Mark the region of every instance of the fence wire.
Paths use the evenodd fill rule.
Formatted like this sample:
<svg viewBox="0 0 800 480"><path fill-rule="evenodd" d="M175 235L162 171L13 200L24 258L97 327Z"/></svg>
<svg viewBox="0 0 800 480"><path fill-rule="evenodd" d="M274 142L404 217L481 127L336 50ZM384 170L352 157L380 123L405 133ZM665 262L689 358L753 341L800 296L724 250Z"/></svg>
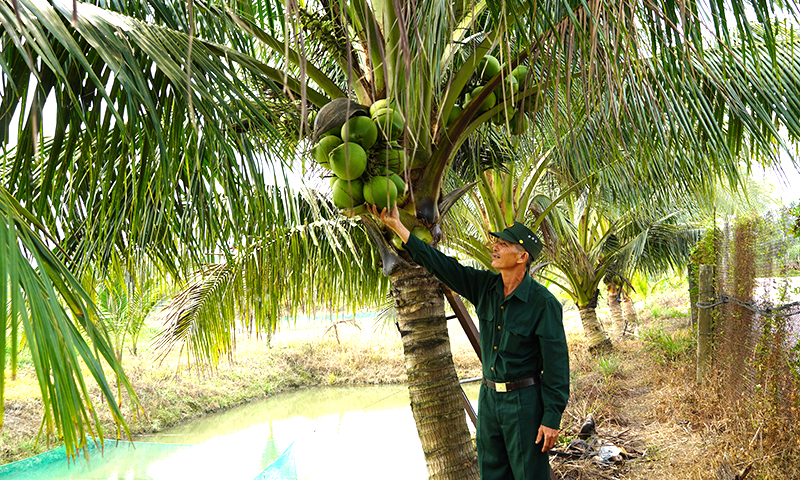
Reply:
<svg viewBox="0 0 800 480"><path fill-rule="evenodd" d="M713 308L722 304L731 303L745 308L761 316L776 317L788 317L800 315L800 302L793 302L776 307L768 306L759 309L757 301L745 301L726 294L721 294L716 298L714 303L708 304L698 302L694 305L698 308L706 309ZM787 310L795 309L791 311Z"/></svg>

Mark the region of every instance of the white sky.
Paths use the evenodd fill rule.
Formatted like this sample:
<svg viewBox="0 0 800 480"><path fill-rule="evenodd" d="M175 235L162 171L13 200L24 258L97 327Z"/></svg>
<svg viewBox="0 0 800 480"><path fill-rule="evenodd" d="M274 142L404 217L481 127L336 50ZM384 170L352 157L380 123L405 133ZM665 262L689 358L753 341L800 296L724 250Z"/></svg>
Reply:
<svg viewBox="0 0 800 480"><path fill-rule="evenodd" d="M771 170L766 171L758 165L754 165L753 169L752 178L765 184L772 187L772 194L775 199L787 206L792 202L800 201L800 174L787 154L782 155L782 173Z"/></svg>

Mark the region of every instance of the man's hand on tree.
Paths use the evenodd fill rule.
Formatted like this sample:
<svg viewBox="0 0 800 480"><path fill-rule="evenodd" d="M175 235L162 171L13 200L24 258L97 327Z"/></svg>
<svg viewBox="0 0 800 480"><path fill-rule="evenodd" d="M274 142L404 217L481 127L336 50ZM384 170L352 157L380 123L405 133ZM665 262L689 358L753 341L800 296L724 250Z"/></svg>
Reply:
<svg viewBox="0 0 800 480"><path fill-rule="evenodd" d="M389 228L395 232L405 242L407 242L410 234L410 232L400 220L398 206L395 204L390 211L385 208L379 211L376 205L365 204L368 212L375 216Z"/></svg>

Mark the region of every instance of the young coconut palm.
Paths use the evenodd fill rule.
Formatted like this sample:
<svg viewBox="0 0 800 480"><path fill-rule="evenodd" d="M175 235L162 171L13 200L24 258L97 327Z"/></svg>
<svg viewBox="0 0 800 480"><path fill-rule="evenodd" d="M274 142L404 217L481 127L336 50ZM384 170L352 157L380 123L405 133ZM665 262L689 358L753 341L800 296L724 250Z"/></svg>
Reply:
<svg viewBox="0 0 800 480"><path fill-rule="evenodd" d="M648 262L663 269L665 265L674 267L683 264L687 261L691 246L699 237L700 229L682 224L678 211L664 214L649 207L646 211L628 212L620 217L610 219L596 210L593 200L582 196L562 203L563 208L551 210L552 215L564 217L554 222L559 252L543 276L569 294L577 306L591 353L600 353L612 349L612 344L597 318L596 309L598 302L599 286L604 277L625 264L629 271L646 267Z"/></svg>
<svg viewBox="0 0 800 480"><path fill-rule="evenodd" d="M325 118L362 116L379 100L388 100L387 112L376 112L384 139L368 147L344 148L326 163L346 172L349 190L339 199L355 204L356 163L363 167L374 201L395 196L385 178L393 165L408 187L408 195L400 200L404 221L438 240L442 215L462 192L443 192L443 180L460 145L481 126L503 112L508 134L523 134L529 121L524 112L560 97L552 89L567 92L565 103L584 101L605 111L608 127L597 134L615 137L620 125L632 124L660 139L685 138L686 161L682 173L712 161L715 172L734 172L738 135L728 138L724 120L731 111L752 113L735 128L753 130L755 144L765 148L774 137L773 114L788 125L798 125L796 112L784 107L782 90L795 84L777 85L770 100L749 95L753 77L735 50L718 57L725 69L708 70L704 18L714 18L712 30L723 45L740 33L745 58L767 70L785 65L775 46L771 2L749 1L766 30L768 61L748 50L756 42L745 16L745 1L734 0L730 14L713 1L704 12L701 5L603 2L411 2L377 1L281 3L268 0L238 3L149 1L93 5L60 1L2 0L3 108L0 112L0 134L7 145L9 125L19 121L17 148L4 158L4 184L42 223L70 266L78 270L93 262L102 266L114 249L123 254L144 249L173 271L191 268L175 259L202 261L209 248L248 245L241 232L265 224L247 213L263 198L277 198L266 193L262 163L292 162L296 147L309 148L307 114L342 98ZM475 478L477 473L450 354L439 284L396 252L374 220L366 217L356 221L366 229L392 282L408 363L412 404L432 478ZM42 138L43 107L54 104L56 124L50 140ZM315 119L314 140L340 125L321 122ZM706 87L720 95L712 104L701 95ZM584 98L571 98L572 85L580 85ZM35 306L12 305L12 314ZM357 207L346 212L354 218L362 213ZM259 159L257 150L272 150ZM485 57L494 52L497 63Z"/></svg>

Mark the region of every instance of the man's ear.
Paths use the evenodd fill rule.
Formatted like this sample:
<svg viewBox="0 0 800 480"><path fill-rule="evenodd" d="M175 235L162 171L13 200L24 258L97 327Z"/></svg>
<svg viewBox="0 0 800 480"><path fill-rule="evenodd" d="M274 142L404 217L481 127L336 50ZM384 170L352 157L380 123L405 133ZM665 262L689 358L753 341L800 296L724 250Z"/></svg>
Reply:
<svg viewBox="0 0 800 480"><path fill-rule="evenodd" d="M528 258L528 256L530 256L529 252L525 251L522 252L524 254L520 259L519 257L517 263L526 263Z"/></svg>

